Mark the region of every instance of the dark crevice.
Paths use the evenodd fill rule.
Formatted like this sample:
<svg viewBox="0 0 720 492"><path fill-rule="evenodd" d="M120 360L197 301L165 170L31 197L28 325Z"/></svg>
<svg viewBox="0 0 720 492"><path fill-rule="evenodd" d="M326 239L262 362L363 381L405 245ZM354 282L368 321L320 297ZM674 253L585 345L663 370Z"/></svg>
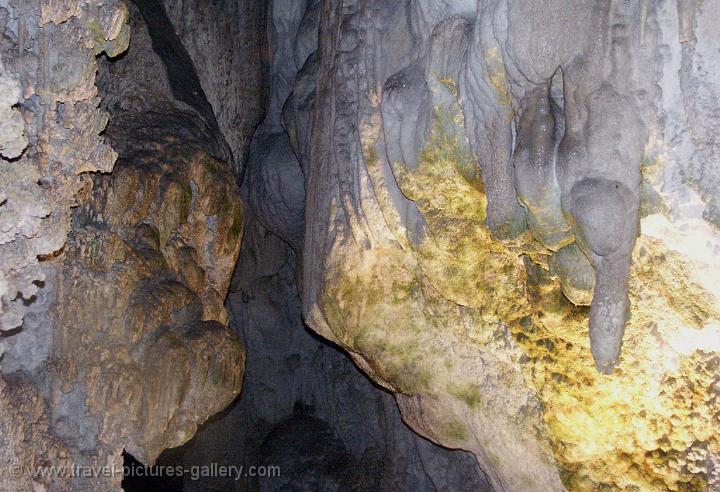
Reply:
<svg viewBox="0 0 720 492"><path fill-rule="evenodd" d="M170 466L166 466L160 461L156 467L148 467L139 461L127 451L123 451L123 456L124 476L122 482L122 487L125 492L183 492L183 480L184 470ZM176 473L182 471L182 473Z"/></svg>
<svg viewBox="0 0 720 492"><path fill-rule="evenodd" d="M159 0L132 0L139 10L148 28L152 43L153 50L162 60L165 66L172 91L175 98L191 106L201 114L215 131L220 132L218 124L213 110L200 83L194 64L176 32L163 6Z"/></svg>
<svg viewBox="0 0 720 492"><path fill-rule="evenodd" d="M18 327L8 330L6 330L0 331L0 338L4 338L9 337L16 335L21 332L23 330L22 326L18 326Z"/></svg>

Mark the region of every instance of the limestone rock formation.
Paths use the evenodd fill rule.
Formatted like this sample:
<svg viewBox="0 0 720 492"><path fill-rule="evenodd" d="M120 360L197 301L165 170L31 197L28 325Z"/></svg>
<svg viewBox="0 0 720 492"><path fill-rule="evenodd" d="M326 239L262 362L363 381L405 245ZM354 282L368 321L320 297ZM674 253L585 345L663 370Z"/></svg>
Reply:
<svg viewBox="0 0 720 492"><path fill-rule="evenodd" d="M70 227L70 209L74 204L74 195L87 181L89 171L111 171L116 155L99 135L107 122L107 117L98 107L99 99L95 85L96 56L104 52L113 57L126 49L130 31L126 24L127 10L122 2L24 1L5 1L0 4L0 20L3 31L0 68L3 120L0 137L1 158L0 165L0 205L2 212L0 231L0 297L0 331L14 330L21 326L27 307L24 303L38 293L38 285L46 277L40 262L62 248Z"/></svg>
<svg viewBox="0 0 720 492"><path fill-rule="evenodd" d="M53 466L63 467L67 470L71 469L73 462L69 450L55 434L52 429L46 412L45 401L38 389L20 372L0 379L0 470L0 489L18 491L43 490L71 490L71 476L34 476L32 470L37 466Z"/></svg>
<svg viewBox="0 0 720 492"><path fill-rule="evenodd" d="M185 443L208 417L227 406L241 389L245 352L238 338L227 328L228 316L223 304L239 252L244 216L226 142L200 111L173 96L171 81L150 46L151 42L136 9L114 2L34 2L3 6L8 49L3 51L5 69L13 68L15 79L5 78L8 120L3 130L3 192L3 339L2 370L6 375L0 385L4 453L0 478L3 490L109 490L121 486L123 448L151 464L162 450ZM128 47L131 24L136 34L129 54L115 64L101 60L105 108L112 114L112 124L102 138L109 117L101 108L95 78L101 51L113 58ZM108 135L118 153L103 141ZM89 175L94 170L114 173Z"/></svg>
<svg viewBox="0 0 720 492"><path fill-rule="evenodd" d="M261 479L222 477L196 481L185 478L184 490L420 490L491 491L474 457L469 453L444 449L413 433L402 421L394 398L370 382L343 353L310 334L300 318L300 301L295 283L295 257L288 244L264 228L252 215L246 227L241 255L228 300L232 327L238 330L248 353L242 396L227 410L203 427L188 444L161 457L161 462L169 464L181 463L188 468L211 462L225 464L250 463L280 467L281 476ZM326 479L326 489L319 486Z"/></svg>
<svg viewBox="0 0 720 492"><path fill-rule="evenodd" d="M232 315L230 324L240 335L249 354L241 397L226 411L203 427L188 445L168 452L160 461L170 464L181 463L187 468L213 462L225 464L250 463L280 467L280 477L259 478L212 477L202 481L184 479L184 490L429 490L479 491L491 489L473 454L445 449L413 433L403 422L393 397L370 382L343 353L310 334L302 321L297 281L304 229L304 169L308 168L306 139L314 87L314 54L318 39L309 35L318 30L320 2L310 2L304 11L299 2L277 2L270 13L272 26L268 34L273 55L269 79L270 97L266 118L253 136L242 190L249 214L241 254L227 303Z"/></svg>
<svg viewBox="0 0 720 492"><path fill-rule="evenodd" d="M55 364L64 383L84 382L85 402L91 414L104 417L98 440L116 445L121 441L130 453L147 463L152 463L162 450L182 444L194 434L197 425L229 404L240 390L245 353L238 339L226 327L228 319L223 303L239 251L243 214L230 168L188 142L179 142L174 133L164 139L145 127L119 135L133 141L134 154L122 155L111 175L96 178L92 192L77 217L78 227L69 240L62 277ZM78 340L101 340L90 353Z"/></svg>
<svg viewBox="0 0 720 492"><path fill-rule="evenodd" d="M61 280L53 361L59 379L53 390L57 409L74 404L86 408L93 421L73 421L73 415L56 411L57 426L64 438L86 453L82 440L94 445L96 456L118 455L123 449L150 465L164 449L186 443L203 421L229 404L241 389L245 352L237 337L227 327L228 317L223 304L239 252L243 223L243 209L229 161L227 147L201 112L189 104L174 100L169 90L176 81L165 77L160 60L153 56L139 13L133 9L133 24L138 35L125 59L106 66L101 81L113 119L106 133L121 156L111 175L96 176L75 216L75 226L67 246ZM77 390L85 400L64 403ZM95 350L88 352L84 344L94 339Z"/></svg>
<svg viewBox="0 0 720 492"><path fill-rule="evenodd" d="M197 69L198 78L219 127L232 152L234 173L242 177L247 159L251 137L267 111L268 90L266 85L268 60L267 29L269 4L278 10L305 2L254 0L225 0L217 2L199 2L195 0L131 0L138 4L161 4L194 65Z"/></svg>
<svg viewBox="0 0 720 492"><path fill-rule="evenodd" d="M473 450L496 490L683 490L705 490L712 482L719 445L715 396L719 289L709 274L715 270L718 234L711 224L717 188L711 179L712 143L714 72L697 67L719 40L703 19L719 10L720 3L580 2L485 0L432 8L429 2L324 2L307 178L306 226L302 293L305 318L314 330L344 347L373 379L396 392L405 420L416 430L445 445Z"/></svg>
<svg viewBox="0 0 720 492"><path fill-rule="evenodd" d="M167 448L185 443L210 416L231 405L174 456L186 463L238 459L281 463L287 474L275 482L248 481L244 489L490 489L498 491L713 490L720 488L720 264L719 70L720 0L655 1L645 0L217 0L0 0L0 490L111 490L120 487L122 476L38 475L38 466L121 466L123 450L150 464ZM382 391L361 376L337 348L345 352ZM239 397L246 356L249 361L245 394ZM331 343L329 347L305 331L306 325Z"/></svg>
<svg viewBox="0 0 720 492"><path fill-rule="evenodd" d="M53 279L60 266L54 257L61 253L70 229L71 207L75 205L75 193L89 182L88 171L111 171L116 155L99 135L107 121L107 115L98 108L99 99L95 85L96 56L104 52L113 57L126 50L129 37L126 7L120 2L38 0L22 1L0 1L0 76L3 122L0 126L0 310L0 354L3 374L23 369L34 376L20 373L0 377L0 426L2 430L2 456L0 486L3 490L37 490L43 486L61 490L68 488L69 476L35 476L33 467L43 465L71 466L73 458L50 421L46 401L33 379L50 352L52 325L47 311L54 293Z"/></svg>

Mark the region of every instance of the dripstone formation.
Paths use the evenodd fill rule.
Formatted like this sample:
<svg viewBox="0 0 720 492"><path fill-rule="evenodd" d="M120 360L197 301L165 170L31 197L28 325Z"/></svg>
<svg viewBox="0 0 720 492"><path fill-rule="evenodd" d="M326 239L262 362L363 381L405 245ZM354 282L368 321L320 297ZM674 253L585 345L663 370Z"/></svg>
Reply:
<svg viewBox="0 0 720 492"><path fill-rule="evenodd" d="M577 0L228 0L205 2L194 0L0 0L0 490L117 490L123 477L36 476L36 465L121 465L123 450L146 464L282 464L285 474L276 479L181 481L186 490L494 490L498 491L715 490L720 486L720 262L719 88L720 0ZM21 474L2 473L18 463Z"/></svg>
<svg viewBox="0 0 720 492"><path fill-rule="evenodd" d="M476 2L325 2L321 16L315 106L312 114L306 208L308 218L303 255L303 308L307 322L315 331L341 345L372 378L395 392L404 417L415 430L445 445L473 450L496 490L705 489L716 483L717 413L718 284L711 277L719 250L714 211L717 192L715 145L710 129L716 109L717 74L706 67L718 45L717 31L704 18L720 10L719 2L577 2L489 0Z"/></svg>
<svg viewBox="0 0 720 492"><path fill-rule="evenodd" d="M167 94L168 79L155 60L138 60L134 52L153 53L139 32L129 55L101 77L112 94L103 99L114 120L106 132L115 151L98 134L106 129L108 114L97 107L101 101L94 81L101 52L114 58L127 48L131 29L128 7L120 3L39 2L4 6L6 27L19 52L4 51L6 69L17 71L19 80L10 94L21 105L9 113L14 118L4 150L13 161L4 161L3 220L8 222L4 273L3 314L4 330L3 381L3 471L0 486L3 490L106 490L120 487L124 449L151 465L162 450L190 440L198 425L230 403L241 389L245 352L238 338L227 327L228 317L223 304L238 255L243 227L243 211L225 144L198 112ZM119 82L112 77L144 68L146 80ZM96 475L71 472L75 469L107 468ZM58 466L56 473L37 471L41 466ZM86 174L99 169L113 174Z"/></svg>
<svg viewBox="0 0 720 492"><path fill-rule="evenodd" d="M281 467L281 477L238 481L225 476L202 481L183 480L184 490L338 490L428 490L483 491L491 488L472 454L459 450L446 450L421 437L404 425L394 398L371 383L338 348L323 343L303 324L298 289L303 243L305 207L304 173L308 166L305 137L314 97L314 52L317 42L320 2L311 2L305 11L298 2L277 3L270 13L272 24L267 38L272 56L268 112L251 140L249 157L241 192L247 203L247 221L238 265L226 303L231 314L230 326L239 332L248 354L242 395L231 407L200 430L194 439L181 448L169 451L160 461L187 466L201 466L208 461L226 464L255 463Z"/></svg>

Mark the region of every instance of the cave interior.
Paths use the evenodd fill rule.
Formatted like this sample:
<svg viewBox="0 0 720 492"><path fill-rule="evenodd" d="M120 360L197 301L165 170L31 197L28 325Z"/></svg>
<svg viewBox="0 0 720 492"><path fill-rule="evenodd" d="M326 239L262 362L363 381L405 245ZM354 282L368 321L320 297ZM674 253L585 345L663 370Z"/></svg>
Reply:
<svg viewBox="0 0 720 492"><path fill-rule="evenodd" d="M0 489L11 491L496 491L720 491L720 110L719 30L720 0L576 0L0 0Z"/></svg>

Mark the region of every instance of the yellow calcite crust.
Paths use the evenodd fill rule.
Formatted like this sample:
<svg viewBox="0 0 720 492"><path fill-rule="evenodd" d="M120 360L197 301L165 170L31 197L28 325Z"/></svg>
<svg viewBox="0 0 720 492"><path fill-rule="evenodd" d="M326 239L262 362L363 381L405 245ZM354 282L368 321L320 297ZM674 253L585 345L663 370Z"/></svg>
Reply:
<svg viewBox="0 0 720 492"><path fill-rule="evenodd" d="M395 391L457 401L465 410L436 425L440 439L457 446L475 438L492 455L493 444L472 428L472 415L478 415L549 447L567 490L707 490L712 457L720 452L718 433L720 426L720 311L717 298L692 277L697 268L659 239L641 235L635 246L630 284L632 315L627 327L622 356L616 372L609 376L596 372L591 356L587 331L588 308L571 304L562 293L559 279L551 276L547 266L548 252L527 234L511 242L495 241L485 226L486 199L481 183L467 181L460 171L472 157L467 144L451 127L463 127L462 114L452 108L435 108L435 124L416 170L391 162L393 174L404 195L414 201L426 222L427 232L419 245L407 241L396 217L387 223L399 241L346 254L347 244L335 244L334 264L327 270L321 308L334 335L344 347L364 361L373 378ZM385 217L395 217L388 198L383 199L384 181L375 149L364 141L370 176ZM502 468L504 456L490 456Z"/></svg>

